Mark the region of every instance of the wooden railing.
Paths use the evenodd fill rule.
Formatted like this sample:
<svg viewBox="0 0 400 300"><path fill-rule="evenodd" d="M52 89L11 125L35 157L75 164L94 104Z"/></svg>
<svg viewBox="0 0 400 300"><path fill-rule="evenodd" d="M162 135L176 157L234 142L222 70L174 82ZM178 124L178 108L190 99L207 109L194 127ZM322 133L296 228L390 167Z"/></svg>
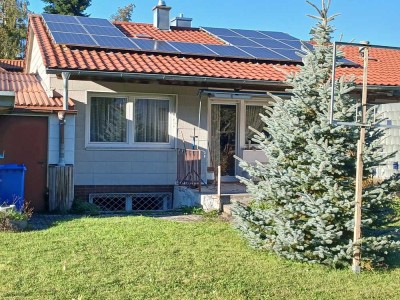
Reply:
<svg viewBox="0 0 400 300"><path fill-rule="evenodd" d="M178 155L177 160L177 181L178 185L181 185L193 187L198 187L201 191L201 150L182 149L178 149L177 154Z"/></svg>

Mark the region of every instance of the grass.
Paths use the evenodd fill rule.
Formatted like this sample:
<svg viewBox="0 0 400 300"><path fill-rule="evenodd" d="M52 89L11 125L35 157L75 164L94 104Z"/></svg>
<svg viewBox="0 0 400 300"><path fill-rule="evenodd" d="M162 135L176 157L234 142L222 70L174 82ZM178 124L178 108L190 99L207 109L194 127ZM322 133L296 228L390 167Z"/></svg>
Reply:
<svg viewBox="0 0 400 300"><path fill-rule="evenodd" d="M321 266L284 261L266 253L250 249L228 223L216 221L181 223L144 217L112 217L108 218L84 218L63 222L47 230L18 233L0 233L0 299L231 299L400 299L400 269L364 272L357 277L348 270L331 270Z"/></svg>

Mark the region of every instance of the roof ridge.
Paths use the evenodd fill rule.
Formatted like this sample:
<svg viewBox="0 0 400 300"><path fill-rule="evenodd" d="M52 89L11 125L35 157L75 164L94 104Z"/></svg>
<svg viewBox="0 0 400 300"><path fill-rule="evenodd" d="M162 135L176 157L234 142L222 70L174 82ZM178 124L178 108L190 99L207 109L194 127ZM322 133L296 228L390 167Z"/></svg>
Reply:
<svg viewBox="0 0 400 300"><path fill-rule="evenodd" d="M112 21L113 24L129 24L138 25L153 26L153 24L149 23L136 22L124 21Z"/></svg>

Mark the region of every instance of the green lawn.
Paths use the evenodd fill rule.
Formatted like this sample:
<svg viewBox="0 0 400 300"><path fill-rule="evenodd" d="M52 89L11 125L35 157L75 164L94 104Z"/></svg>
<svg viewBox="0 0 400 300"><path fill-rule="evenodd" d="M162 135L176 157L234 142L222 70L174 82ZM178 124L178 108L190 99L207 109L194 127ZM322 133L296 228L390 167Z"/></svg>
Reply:
<svg viewBox="0 0 400 300"><path fill-rule="evenodd" d="M365 272L357 277L347 270L330 270L324 267L283 261L271 255L250 249L227 222L210 222L180 223L144 217L113 217L109 218L86 218L63 222L47 230L21 233L0 233L0 299L231 299L400 299L400 269L375 272Z"/></svg>

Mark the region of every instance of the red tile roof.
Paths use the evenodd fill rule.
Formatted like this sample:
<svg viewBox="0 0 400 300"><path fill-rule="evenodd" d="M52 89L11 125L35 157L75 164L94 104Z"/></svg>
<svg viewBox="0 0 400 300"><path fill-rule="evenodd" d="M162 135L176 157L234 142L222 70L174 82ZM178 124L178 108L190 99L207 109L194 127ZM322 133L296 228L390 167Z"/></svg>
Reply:
<svg viewBox="0 0 400 300"><path fill-rule="evenodd" d="M400 86L400 51L387 49L370 48L369 54L368 71L368 82L373 85L394 86ZM346 58L360 65L363 65L363 59L358 50L358 47L351 47L347 46L342 49ZM352 75L356 76L356 81L361 84L362 80L363 68L355 68L343 67L338 69L338 75Z"/></svg>
<svg viewBox="0 0 400 300"><path fill-rule="evenodd" d="M272 81L284 81L286 76L282 71L295 71L299 68L292 63L282 64L269 61L252 61L236 59L187 56L180 55L143 53L132 51L125 51L89 48L75 48L54 44L42 20L40 15L30 15L30 26L39 41L40 49L44 63L47 68L64 69L152 74L196 76L233 79ZM222 44L219 40L198 29L183 29L167 31L161 31L148 24L120 22L115 24L128 35L145 34L155 39L218 44ZM373 50L372 54L376 60L371 62L369 77L369 85L400 85L400 72L394 72L400 64L400 54L389 50ZM339 75L355 75L357 84L362 82L362 68L344 67L339 70ZM358 55L357 49L345 48L346 58L361 64L361 59Z"/></svg>
<svg viewBox="0 0 400 300"><path fill-rule="evenodd" d="M25 62L24 60L14 60L4 59L0 59L0 69L3 69L7 71L14 72L22 72L24 68Z"/></svg>
<svg viewBox="0 0 400 300"><path fill-rule="evenodd" d="M63 98L59 95L53 95L53 97L48 97L43 88L40 82L35 75L11 72L0 72L0 91L15 91L15 108L19 109L38 110L62 110ZM70 109L73 109L74 103L69 99L69 105Z"/></svg>
<svg viewBox="0 0 400 300"><path fill-rule="evenodd" d="M111 51L100 49L74 49L53 43L44 25L40 16L33 14L30 18L30 25L39 42L41 52L44 63L47 68L66 69L72 69L100 71L160 74L215 77L220 78L249 79L273 81L277 80L280 81L285 78L284 74L275 68L276 64L267 62L263 63L257 63L241 60L232 60L217 58L195 57L184 57L176 55L158 54L151 54L121 51ZM295 65L280 65L278 66L287 71L296 70Z"/></svg>
<svg viewBox="0 0 400 300"><path fill-rule="evenodd" d="M126 22L113 22L117 27L129 37L133 37L134 39L138 35L144 35L150 37L155 40L186 42L194 43L211 44L222 45L225 43L220 40L212 36L205 32L198 29L192 28L182 28L172 27L171 31L160 30L156 28L151 24L138 23Z"/></svg>

